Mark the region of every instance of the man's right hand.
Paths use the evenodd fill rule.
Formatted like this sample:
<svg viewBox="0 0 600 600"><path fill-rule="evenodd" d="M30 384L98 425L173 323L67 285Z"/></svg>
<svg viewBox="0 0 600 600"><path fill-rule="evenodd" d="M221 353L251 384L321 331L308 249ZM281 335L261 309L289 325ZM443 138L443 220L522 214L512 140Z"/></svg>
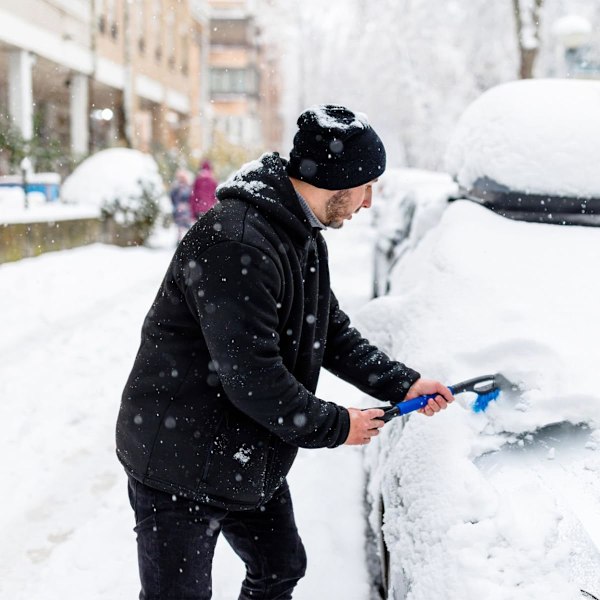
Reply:
<svg viewBox="0 0 600 600"><path fill-rule="evenodd" d="M377 436L381 427L385 424L383 420L380 420L376 417L382 417L385 412L381 409L373 408L364 410L353 408L348 408L350 419L350 429L349 434L344 444L347 445L363 445L369 443L372 437Z"/></svg>

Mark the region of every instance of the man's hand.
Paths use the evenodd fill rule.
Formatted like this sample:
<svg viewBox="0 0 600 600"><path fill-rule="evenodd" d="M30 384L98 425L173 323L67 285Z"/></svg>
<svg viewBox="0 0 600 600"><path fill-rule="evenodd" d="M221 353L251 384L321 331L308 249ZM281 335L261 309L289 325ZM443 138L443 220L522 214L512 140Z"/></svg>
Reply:
<svg viewBox="0 0 600 600"><path fill-rule="evenodd" d="M449 389L438 381L424 379L420 378L411 386L404 400L409 400L425 394L439 394L434 398L429 400L426 406L418 411L428 416L432 416L441 410L447 408L447 405L455 400Z"/></svg>
<svg viewBox="0 0 600 600"><path fill-rule="evenodd" d="M379 430L385 422L376 418L384 415L384 410L375 408L364 410L352 408L348 408L350 419L350 429L349 434L344 444L347 445L363 445L369 443L371 438L379 434Z"/></svg>

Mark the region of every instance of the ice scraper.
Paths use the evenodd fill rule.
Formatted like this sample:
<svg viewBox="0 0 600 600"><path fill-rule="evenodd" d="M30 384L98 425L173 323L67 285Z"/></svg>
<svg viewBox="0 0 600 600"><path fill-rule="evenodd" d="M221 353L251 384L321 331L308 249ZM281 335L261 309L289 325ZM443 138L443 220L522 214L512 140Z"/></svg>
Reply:
<svg viewBox="0 0 600 600"><path fill-rule="evenodd" d="M501 391L514 392L518 390L518 387L501 374L498 373L493 375L486 375L474 378L452 385L448 386L452 394L455 395L465 392L474 392L477 396L472 406L473 412L480 412L485 411L489 403L497 398ZM404 415L425 407L427 403L430 399L434 398L439 394L429 394L419 396L410 400L400 402L389 408L385 409L384 416L377 418L386 422L397 416Z"/></svg>

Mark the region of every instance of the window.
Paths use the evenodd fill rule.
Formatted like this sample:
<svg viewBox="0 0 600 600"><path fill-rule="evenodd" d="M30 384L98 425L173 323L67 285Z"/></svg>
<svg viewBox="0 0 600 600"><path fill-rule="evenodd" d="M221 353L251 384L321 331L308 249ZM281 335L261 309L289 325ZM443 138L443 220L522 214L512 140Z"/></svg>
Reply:
<svg viewBox="0 0 600 600"><path fill-rule="evenodd" d="M146 25L145 0L137 0L134 8L135 12L134 16L136 22L136 26L135 30L137 35L137 42L139 51L142 55L145 51L146 45L145 41Z"/></svg>
<svg viewBox="0 0 600 600"><path fill-rule="evenodd" d="M153 4L152 21L152 38L155 44L155 48L154 53L156 62L160 62L162 58L162 46L161 42L162 24L162 0L154 0Z"/></svg>
<svg viewBox="0 0 600 600"><path fill-rule="evenodd" d="M168 66L170 70L174 70L176 62L175 33L175 15L172 9L168 11L166 18L166 47L168 58Z"/></svg>
<svg viewBox="0 0 600 600"><path fill-rule="evenodd" d="M95 5L96 9L96 15L97 19L98 31L102 34L106 32L106 21L105 8L103 0L97 0Z"/></svg>
<svg viewBox="0 0 600 600"><path fill-rule="evenodd" d="M118 36L118 28L116 11L115 0L107 0L107 8L106 12L107 16L106 20L110 33L111 37L116 40Z"/></svg>
<svg viewBox="0 0 600 600"><path fill-rule="evenodd" d="M249 41L249 23L247 20L219 19L211 19L211 44L222 45L246 45Z"/></svg>
<svg viewBox="0 0 600 600"><path fill-rule="evenodd" d="M234 69L212 68L210 74L211 92L216 93L236 93L257 94L257 78L256 71L250 68L244 69Z"/></svg>
<svg viewBox="0 0 600 600"><path fill-rule="evenodd" d="M189 57L190 51L189 36L186 29L182 32L181 39L181 70L183 75L187 75L189 68Z"/></svg>

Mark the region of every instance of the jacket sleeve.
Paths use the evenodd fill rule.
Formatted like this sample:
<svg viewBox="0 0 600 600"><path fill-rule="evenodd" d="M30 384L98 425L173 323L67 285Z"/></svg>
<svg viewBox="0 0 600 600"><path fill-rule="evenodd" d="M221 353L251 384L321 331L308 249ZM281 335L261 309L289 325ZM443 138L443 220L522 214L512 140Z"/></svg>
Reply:
<svg viewBox="0 0 600 600"><path fill-rule="evenodd" d="M396 403L404 399L408 390L416 380L420 378L420 374L401 363L390 359L387 355L371 344L356 329L351 326L349 317L341 310L335 295L331 291L330 302L329 322L324 360L324 367L335 375L350 383L367 394L380 400Z"/></svg>
<svg viewBox="0 0 600 600"><path fill-rule="evenodd" d="M339 405L319 399L298 382L283 364L279 347L278 322L278 298L282 291L282 277L275 262L260 250L247 244L227 241L215 244L192 263L194 268L182 266L185 277L180 283L188 305L201 327L216 372L228 398L235 407L288 443L305 448L334 447L343 443L348 436L350 424L348 411Z"/></svg>

